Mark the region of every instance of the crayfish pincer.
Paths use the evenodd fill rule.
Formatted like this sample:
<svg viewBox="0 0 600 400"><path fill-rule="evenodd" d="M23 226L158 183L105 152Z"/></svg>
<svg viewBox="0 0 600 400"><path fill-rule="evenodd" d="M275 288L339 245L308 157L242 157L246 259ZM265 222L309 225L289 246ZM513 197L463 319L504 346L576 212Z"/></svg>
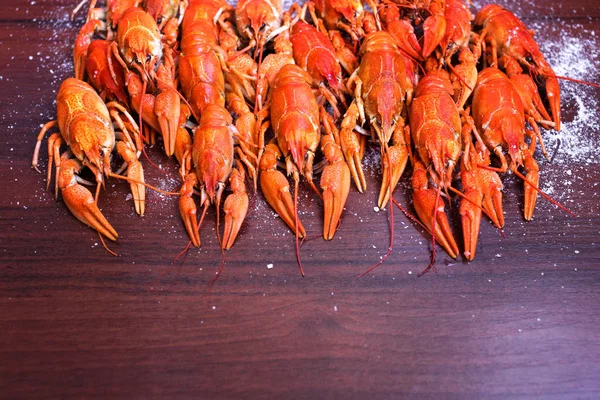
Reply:
<svg viewBox="0 0 600 400"><path fill-rule="evenodd" d="M473 118L484 144L501 160L500 172L505 172L509 170L519 175L517 168L523 167L528 175L525 181L525 197L524 216L527 221L532 218L537 197L537 190L539 178L538 165L533 156L536 144L534 136L529 146L525 141L525 134L532 136L525 128L525 112L520 96L507 76L497 68L490 67L483 70L479 75L478 83L473 93Z"/></svg>

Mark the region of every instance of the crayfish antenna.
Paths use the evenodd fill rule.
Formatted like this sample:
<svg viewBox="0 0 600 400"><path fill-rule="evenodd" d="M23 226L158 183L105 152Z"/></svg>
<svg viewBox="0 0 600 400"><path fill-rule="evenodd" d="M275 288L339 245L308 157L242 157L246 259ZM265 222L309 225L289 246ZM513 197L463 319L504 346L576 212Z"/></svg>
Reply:
<svg viewBox="0 0 600 400"><path fill-rule="evenodd" d="M394 214L393 207L389 207L389 219L390 239L388 249L386 253L379 261L357 277L358 280L385 262L390 255L393 249L394 237ZM394 188L391 182L393 178L391 173L387 175L389 179L388 192L388 199L393 199L392 193ZM391 162L387 145L385 142L382 148L382 152L381 157L386 157L389 164Z"/></svg>
<svg viewBox="0 0 600 400"><path fill-rule="evenodd" d="M433 237L432 241L433 245L431 252L430 259L430 263L426 269L417 275L419 277L421 276L429 270L434 267L436 259L437 254L437 250L435 244L435 240L430 229L420 221L417 217L413 215L397 201L392 197L392 202L411 220L420 226L428 233Z"/></svg>
<svg viewBox="0 0 600 400"><path fill-rule="evenodd" d="M547 200L551 203L570 215L574 217L578 217L576 214L544 192L536 185L525 176L516 170L514 170L515 175L522 179L525 183L525 184L529 186Z"/></svg>
<svg viewBox="0 0 600 400"><path fill-rule="evenodd" d="M299 229L298 206L298 196L299 182L299 178L296 173L294 176L294 216L295 236L296 256L301 275L305 278L305 274L302 265L300 253L299 238Z"/></svg>
<svg viewBox="0 0 600 400"><path fill-rule="evenodd" d="M110 254L116 257L118 257L118 254L113 251L109 248L105 242L103 235L98 232L97 232L99 239L101 242L106 251Z"/></svg>

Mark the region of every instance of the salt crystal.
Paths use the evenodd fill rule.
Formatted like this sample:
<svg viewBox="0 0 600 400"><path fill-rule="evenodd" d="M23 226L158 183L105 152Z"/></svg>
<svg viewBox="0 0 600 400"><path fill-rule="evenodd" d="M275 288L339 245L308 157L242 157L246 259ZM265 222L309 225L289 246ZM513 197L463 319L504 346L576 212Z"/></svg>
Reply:
<svg viewBox="0 0 600 400"><path fill-rule="evenodd" d="M270 269L274 268L273 267L273 264L271 263L269 264L267 264L267 268Z"/></svg>

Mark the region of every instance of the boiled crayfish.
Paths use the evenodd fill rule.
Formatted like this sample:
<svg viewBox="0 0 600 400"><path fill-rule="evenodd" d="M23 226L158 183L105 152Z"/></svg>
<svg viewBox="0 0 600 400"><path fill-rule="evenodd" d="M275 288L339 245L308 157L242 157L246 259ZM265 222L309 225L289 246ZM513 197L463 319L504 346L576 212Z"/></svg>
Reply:
<svg viewBox="0 0 600 400"><path fill-rule="evenodd" d="M531 220L538 192L539 168L533 156L539 142L544 152L541 129L560 129L560 89L557 78L522 21L498 5L486 5L474 17L464 0L316 0L284 10L279 0L240 0L236 8L221 0L130 0L121 2L108 0L103 8L92 2L74 47L75 77L63 81L57 99L57 120L46 124L39 134L32 163L36 170L41 142L49 129L60 129L48 139L48 183L56 163L56 190L76 217L113 241L118 235L96 206L99 192L107 177L123 177L110 168L115 148L130 181L136 212L145 213L143 170L139 157L156 132L162 135L166 156L174 155L180 165L179 208L192 245L201 246L199 231L208 205L216 204L218 236L223 250L233 247L250 205L246 179L251 180L255 193L260 188L266 200L299 239L308 235L298 215L299 182L303 181L323 200L324 212L323 238L331 241L342 219L352 180L359 192L367 191L362 159L369 142L379 148L383 177L377 205L382 208L394 200L393 193L407 165L412 165L412 196L415 213L433 237L455 259L460 252L444 209L454 195L459 196L465 259L474 259L482 213L499 229L503 227L501 173L514 172L525 180L524 218ZM78 172L87 167L95 175L96 196L83 187ZM199 193L204 210L200 219L194 197ZM219 231L221 207L225 216L223 239ZM293 178L293 190L286 176Z"/></svg>

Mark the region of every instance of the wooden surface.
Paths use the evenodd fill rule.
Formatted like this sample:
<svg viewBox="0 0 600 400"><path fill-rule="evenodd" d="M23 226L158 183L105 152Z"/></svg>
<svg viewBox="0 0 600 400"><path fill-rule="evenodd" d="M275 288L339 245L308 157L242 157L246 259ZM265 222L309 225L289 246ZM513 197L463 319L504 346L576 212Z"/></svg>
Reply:
<svg viewBox="0 0 600 400"><path fill-rule="evenodd" d="M245 397L250 398L528 398L600 398L600 238L600 166L596 155L588 162L541 163L542 182L555 182L553 195L579 215L573 218L540 199L532 222L521 221L522 185L513 177L505 177L506 238L484 221L475 262L454 261L438 250L437 272L416 278L429 261L429 238L396 210L394 251L385 264L360 280L355 279L386 252L388 240L387 212L374 213L378 179L375 167L371 168L368 193L361 195L352 190L337 238L327 244L319 238L322 215L319 200L302 188L302 217L310 236L301 253L307 277L301 278L295 259L293 237L258 195L235 247L227 253L225 271L211 290L208 285L221 263L212 210L202 231L203 249L190 251L184 263L172 261L188 242L177 211L177 200L150 193L146 217L135 217L126 184L109 182L99 204L121 236L111 247L120 257L107 255L93 231L79 223L45 185L45 177L29 167L38 126L54 116L54 96L61 81L71 73L71 46L81 20L71 23L67 19L73 0L32 1L4 0L0 6L0 170L3 186L0 198L0 392L1 398L175 398ZM519 2L519 15L540 27L538 41L575 37L598 45L600 7L595 0ZM148 182L177 190L175 164L161 155L161 145L150 150L150 159L164 167L162 173L145 162ZM586 141L596 142L600 132L597 117L582 134ZM409 204L408 180L404 179L394 195L404 204ZM600 81L597 47L589 55L597 70L586 79ZM573 119L572 103L564 107L564 120ZM457 238L461 230L454 212ZM515 9L518 2L503 3Z"/></svg>

